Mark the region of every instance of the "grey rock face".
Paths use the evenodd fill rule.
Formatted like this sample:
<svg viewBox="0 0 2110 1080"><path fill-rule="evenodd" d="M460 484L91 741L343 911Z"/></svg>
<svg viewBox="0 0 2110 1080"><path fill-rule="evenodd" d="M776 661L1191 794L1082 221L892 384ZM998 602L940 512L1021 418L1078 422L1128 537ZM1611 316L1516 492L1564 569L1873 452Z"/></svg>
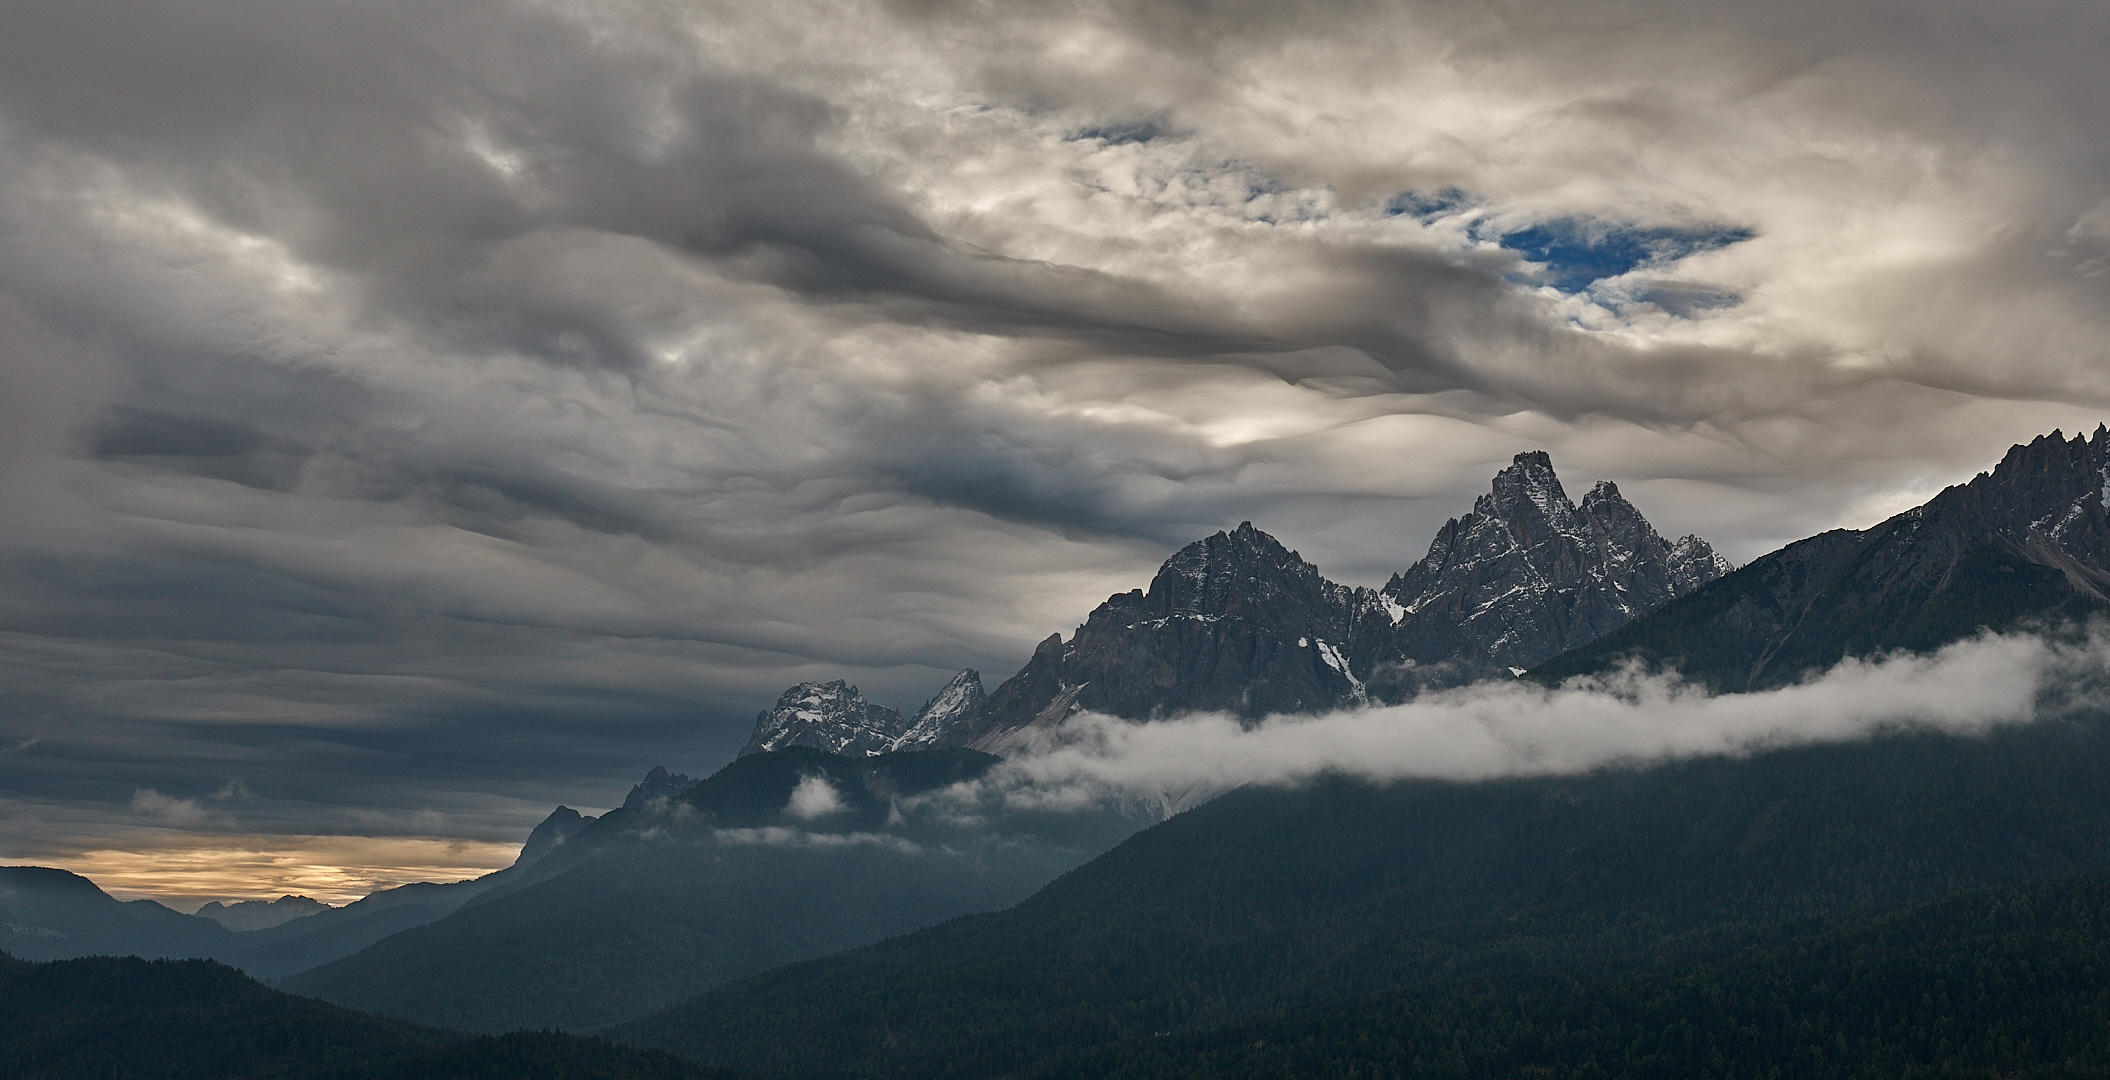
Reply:
<svg viewBox="0 0 2110 1080"><path fill-rule="evenodd" d="M1380 592L1398 616L1392 646L1416 666L1444 666L1468 676L1481 677L1509 668L1528 668L1598 637L1729 572L1730 566L1697 536L1666 542L1610 482L1600 482L1578 506L1568 499L1545 452L1519 453L1465 517L1451 520L1440 531L1425 558L1391 580Z"/></svg>
<svg viewBox="0 0 2110 1080"><path fill-rule="evenodd" d="M1057 634L1042 643L1024 669L997 689L981 712L957 729L957 744L990 749L1003 735L1035 723L1056 724L1073 709L1088 709L1136 719L1211 709L1254 719L1272 712L1315 711L1365 699L1363 686L1349 661L1349 643L1359 612L1370 606L1370 595L1325 580L1314 567L1249 522L1186 546L1165 563L1147 589L1116 595L1096 609L1067 645Z"/></svg>
<svg viewBox="0 0 2110 1080"><path fill-rule="evenodd" d="M640 783L633 786L622 805L628 809L638 809L655 799L675 797L679 795L695 785L699 781L684 774L671 774L662 766L654 766Z"/></svg>
<svg viewBox="0 0 2110 1080"><path fill-rule="evenodd" d="M514 865L518 867L528 866L546 856L596 819L582 814L566 806L560 805L530 833Z"/></svg>
<svg viewBox="0 0 2110 1080"><path fill-rule="evenodd" d="M2012 448L1991 472L1944 490L1929 502L1865 532L1885 531L1888 545L1901 551L1862 572L1880 590L1940 580L1962 551L1976 544L1996 543L2035 563L2060 570L2077 591L2099 600L2110 597L2110 427L2099 425L2092 438L2077 433L2069 442L2058 430Z"/></svg>
<svg viewBox="0 0 2110 1080"><path fill-rule="evenodd" d="M873 755L886 752L909 730L906 722L897 711L869 702L857 688L839 679L828 683L810 682L798 684L785 691L772 710L759 714L754 732L739 756L797 746L806 746L836 754Z"/></svg>
<svg viewBox="0 0 2110 1080"><path fill-rule="evenodd" d="M979 671L971 669L961 671L909 720L907 731L894 741L888 749L897 751L925 749L946 744L953 730L959 723L982 707L987 697Z"/></svg>

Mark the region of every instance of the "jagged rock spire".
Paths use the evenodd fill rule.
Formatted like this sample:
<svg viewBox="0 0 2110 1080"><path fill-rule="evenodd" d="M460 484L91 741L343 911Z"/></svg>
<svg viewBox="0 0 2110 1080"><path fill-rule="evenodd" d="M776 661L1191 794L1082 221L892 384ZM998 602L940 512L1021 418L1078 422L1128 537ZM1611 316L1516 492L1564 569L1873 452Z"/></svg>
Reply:
<svg viewBox="0 0 2110 1080"><path fill-rule="evenodd" d="M1664 539L1609 481L1596 484L1579 506L1570 502L1545 451L1516 454L1511 466L1500 471L1469 515L1445 523L1423 560L1388 582L1382 592L1400 611L1396 648L1417 665L1451 665L1459 675L1483 676L1509 668L1527 668L1604 634L1643 613L1722 576L1731 568L1701 539L1689 536L1674 544Z"/></svg>
<svg viewBox="0 0 2110 1080"><path fill-rule="evenodd" d="M949 744L953 730L983 705L987 698L980 673L972 668L958 673L925 704L909 722L906 732L894 741L889 748L896 751L923 749Z"/></svg>

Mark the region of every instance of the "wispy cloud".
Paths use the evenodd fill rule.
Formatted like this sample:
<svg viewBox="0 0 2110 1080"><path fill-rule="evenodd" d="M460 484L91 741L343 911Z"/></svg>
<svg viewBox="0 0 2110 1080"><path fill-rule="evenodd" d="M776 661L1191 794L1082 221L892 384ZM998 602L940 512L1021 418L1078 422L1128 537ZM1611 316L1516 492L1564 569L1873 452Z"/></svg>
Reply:
<svg viewBox="0 0 2110 1080"><path fill-rule="evenodd" d="M1421 698L1409 704L1303 716L1274 716L1249 727L1228 716L1200 714L1151 723L1134 723L1091 713L1072 717L1045 750L1007 761L989 783L1015 802L1060 805L1107 797L1150 800L1172 811L1244 783L1294 783L1326 772L1382 780L1410 778L1462 780L1569 773L1709 754L1743 754L1774 747L1856 739L1891 730L1935 730L1969 734L2035 719L2044 712L2101 704L2110 688L2110 638L2099 632L2079 642L1987 634L1928 655L1900 655L1869 662L1848 660L1822 676L1798 685L1760 693L1713 695L1673 677L1632 672L1548 688L1525 682L1484 684Z"/></svg>
<svg viewBox="0 0 2110 1080"><path fill-rule="evenodd" d="M158 819L177 826L194 826L204 824L208 819L208 812L194 800L171 797L149 788L135 790L131 802L133 813Z"/></svg>

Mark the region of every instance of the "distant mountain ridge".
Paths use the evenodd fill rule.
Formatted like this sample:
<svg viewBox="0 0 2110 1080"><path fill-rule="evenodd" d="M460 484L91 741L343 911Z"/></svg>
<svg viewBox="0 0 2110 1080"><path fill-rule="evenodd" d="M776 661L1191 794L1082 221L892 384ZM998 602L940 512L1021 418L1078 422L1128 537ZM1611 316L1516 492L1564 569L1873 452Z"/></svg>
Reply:
<svg viewBox="0 0 2110 1080"><path fill-rule="evenodd" d="M232 930L243 931L264 929L332 909L330 905L303 896L285 895L274 901L248 900L225 904L218 901L208 902L193 913L199 917L211 919Z"/></svg>
<svg viewBox="0 0 2110 1080"><path fill-rule="evenodd" d="M957 745L1000 754L1028 748L1073 711L1090 710L1141 721L1195 710L1221 711L1249 719L1402 700L1425 688L1513 674L1595 638L1722 576L1731 566L1697 535L1666 541L1610 481L1597 483L1579 506L1568 499L1545 451L1518 453L1468 514L1444 525L1425 556L1377 590L1340 585L1250 522L1186 545L1165 561L1148 587L1109 597L1066 641L1057 633L1042 641L1023 668L984 699L978 674L964 671L910 722L840 682L798 684L761 716L743 754L800 744L843 754Z"/></svg>
<svg viewBox="0 0 2110 1080"><path fill-rule="evenodd" d="M1745 690L1787 684L1849 656L1869 656L1891 649L1926 650L1967 636L1981 628L2007 630L2035 620L2066 620L2104 612L2110 589L2110 427L2099 426L2092 438L2052 433L2011 449L1994 469L1866 530L1836 530L1798 541L1533 671L1533 677L1551 681L1604 671L1630 660L1680 672L1717 690Z"/></svg>

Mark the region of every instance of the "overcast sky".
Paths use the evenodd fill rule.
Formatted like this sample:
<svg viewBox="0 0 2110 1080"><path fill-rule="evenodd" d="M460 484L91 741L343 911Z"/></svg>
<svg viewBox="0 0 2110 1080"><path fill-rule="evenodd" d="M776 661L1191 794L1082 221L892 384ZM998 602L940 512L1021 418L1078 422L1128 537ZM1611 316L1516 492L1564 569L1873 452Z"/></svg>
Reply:
<svg viewBox="0 0 2110 1080"><path fill-rule="evenodd" d="M1990 465L2010 443L2110 418L2110 6L2074 0L1239 2L292 0L9 0L0 19L0 859L79 868L129 895L358 894L371 884L498 865L554 803L606 808L653 763L701 774L732 756L757 712L798 679L847 677L884 703L911 710L961 666L998 678L1185 541L1249 518L1343 581L1373 585L1412 562L1515 452L1546 448L1574 494L1610 478L1667 534L1701 533L1739 563L1822 528L1868 525Z"/></svg>

